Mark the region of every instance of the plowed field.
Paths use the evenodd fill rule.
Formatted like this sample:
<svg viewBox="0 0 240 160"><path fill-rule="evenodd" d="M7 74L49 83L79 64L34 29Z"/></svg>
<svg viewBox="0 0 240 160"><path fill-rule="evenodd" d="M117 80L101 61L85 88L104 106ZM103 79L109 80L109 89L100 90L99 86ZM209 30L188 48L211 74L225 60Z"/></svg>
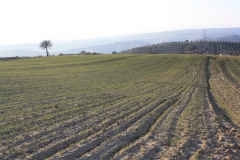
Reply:
<svg viewBox="0 0 240 160"><path fill-rule="evenodd" d="M22 59L0 60L0 159L48 159L76 159L80 160L85 159L95 160L102 159L131 160L164 159L240 159L240 57L228 57L196 55L82 55L80 56L69 56Z"/></svg>

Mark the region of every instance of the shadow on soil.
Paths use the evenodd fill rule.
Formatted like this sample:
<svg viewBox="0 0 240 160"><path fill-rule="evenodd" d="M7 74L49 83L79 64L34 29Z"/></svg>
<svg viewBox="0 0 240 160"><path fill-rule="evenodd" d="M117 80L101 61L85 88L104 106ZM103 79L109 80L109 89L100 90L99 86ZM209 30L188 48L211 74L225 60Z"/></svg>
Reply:
<svg viewBox="0 0 240 160"><path fill-rule="evenodd" d="M233 123L231 119L228 116L225 110L223 110L220 106L219 107L216 103L212 94L210 90L210 87L209 80L211 76L211 73L209 71L209 63L210 59L216 60L216 58L214 57L207 56L206 61L206 74L207 90L208 94L210 103L211 103L216 113L220 119L223 119L231 123Z"/></svg>

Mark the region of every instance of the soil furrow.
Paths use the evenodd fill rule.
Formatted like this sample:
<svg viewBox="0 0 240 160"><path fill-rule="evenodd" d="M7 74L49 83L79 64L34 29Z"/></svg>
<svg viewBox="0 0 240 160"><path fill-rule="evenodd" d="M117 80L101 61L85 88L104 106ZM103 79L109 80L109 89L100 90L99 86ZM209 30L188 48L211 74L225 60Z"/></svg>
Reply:
<svg viewBox="0 0 240 160"><path fill-rule="evenodd" d="M137 158L147 159L155 157L163 148L170 145L170 139L172 138L174 129L176 124L176 120L178 116L179 116L186 106L186 104L190 102L189 99L191 99L191 97L194 91L194 88L192 88L189 94L188 91L189 90L185 91L185 95L182 95L182 98L179 100L180 101L170 108L158 119L156 124L155 125L151 130L151 132L134 143L132 144L127 148L121 151L121 154L117 154L115 158L118 159L122 159L119 157L123 157L127 155L124 154L127 153L130 155L135 155L131 158Z"/></svg>
<svg viewBox="0 0 240 160"><path fill-rule="evenodd" d="M50 145L54 145L52 146L49 146L47 150L43 151L40 152L35 155L34 156L34 157L38 157L40 155L46 157L47 157L55 153L57 151L52 148L54 146L57 146L54 148L58 148L58 150L60 150L64 148L66 148L70 145L82 139L84 139L97 132L101 130L103 128L101 127L106 127L113 124L117 121L125 116L125 115L115 112L115 118L112 114L112 118L107 120L107 121L104 122L102 121L108 117L106 113L105 117L104 115L101 122L101 118L96 117L98 120L99 125L93 125L92 123L82 129L80 128L76 130L73 132L69 132L69 134L73 134L74 132L74 136L71 138L66 140L60 137L62 142L58 141L57 145L56 143L55 145L50 143ZM137 107L130 107L131 109L127 111L124 112L127 114L131 114L133 113L142 108L140 107L142 106L131 104L132 105ZM123 109L125 108L126 110L126 106L124 106ZM81 133L83 135L77 135ZM148 102L149 100L145 101ZM128 105L127 109L129 107ZM100 115L99 115L100 117L102 116ZM104 114L103 112L102 114ZM92 119L91 120L92 122ZM85 130L87 131L84 131ZM46 153L48 154L45 154Z"/></svg>
<svg viewBox="0 0 240 160"><path fill-rule="evenodd" d="M79 159L81 159L95 157L109 158L114 156L120 149L135 141L142 136L148 133L151 127L155 122L159 116L163 114L168 108L178 101L179 98L175 97L177 98L170 99L165 102L166 103L161 104L157 103L153 105L154 109L150 112L146 113L147 112L143 113L144 118L139 119L139 117L136 118L137 121L132 123L133 125L129 126L131 127L126 130L127 131L121 132L116 136L112 138L107 141L102 145L88 154L89 155L90 153L90 156L84 156Z"/></svg>
<svg viewBox="0 0 240 160"><path fill-rule="evenodd" d="M96 137L101 136L102 136L102 132L101 134L102 131L99 132L101 133L96 133L94 134L90 137L87 139L94 139L94 137L97 138L94 136L98 136ZM146 112L146 110L150 110L154 108L150 107L151 108L143 109L143 112L141 109L140 112L142 112L140 115L143 116L141 115L145 113L144 112ZM179 87L177 91L178 92L184 89L185 88ZM125 115L126 117L129 116L130 113L129 110L127 115ZM138 113L136 111L135 109L135 113L131 115L137 114L138 116ZM117 126L113 125L113 129L114 131L114 128ZM109 129L109 126L107 130L111 129L112 130L111 127L111 125ZM123 129L128 128L124 126L124 127L121 128ZM135 118L133 119L131 119L135 121L137 119ZM126 120L122 120L122 122L126 123L124 121ZM178 95L180 95L178 94L176 95L174 96L176 97ZM116 122L112 120L111 120L111 122ZM109 134L107 133L104 134L110 135L110 133ZM109 131L109 132L113 132L113 131ZM127 118L126 121L128 121ZM106 127L108 126L103 126ZM135 117L134 115L133 117ZM117 130L119 130L118 128ZM105 132L107 132L106 130ZM103 137L102 139L104 139ZM72 150L71 152L73 152Z"/></svg>
<svg viewBox="0 0 240 160"><path fill-rule="evenodd" d="M67 145L65 145L64 148L69 145L72 144L74 142L75 144L75 142L80 140L82 138L78 137L77 139L77 137L66 141L65 140L59 144L65 143L63 144L69 144ZM50 153L55 153L54 151L57 149L52 149L52 145L50 151L52 152L48 151L44 151L42 154L41 152L34 157L38 157L38 155L45 155L45 152L49 157ZM115 123L116 120L120 118L121 118L121 116L115 120L113 119L111 119L111 123L107 123L109 124L107 125ZM89 133L84 136L87 137L91 135L92 134L89 130L90 134ZM58 150L61 150L59 149L64 147L62 145L59 145ZM128 114L130 114L137 111L135 109L133 112L129 112L128 110ZM100 126L99 129L101 128ZM107 127L106 125L105 127Z"/></svg>
<svg viewBox="0 0 240 160"><path fill-rule="evenodd" d="M68 129L68 133L70 134L65 133L64 134L61 130L61 133L56 132L58 133L55 135L59 135L57 134L61 135L56 137L54 134L53 138L49 137L51 136L45 137L48 138L48 141L43 141L43 137L40 137L42 139L38 142L41 142L35 145L39 147L44 147L48 145L48 144L55 143L55 141L59 141L59 140L67 138L65 137L69 137L69 135L73 133L78 133L83 127L80 126L80 128L78 127L79 128L74 127L72 131ZM103 119L103 117L112 116L110 115L105 114L102 118L102 116L101 116L100 120L98 117L98 121L102 122L101 121L101 119ZM87 126L92 126L92 124L85 123L87 124L83 126L85 127L83 128L87 128ZM32 138L31 136L30 140L38 138L35 135L35 138ZM128 110L129 114L135 111L129 111ZM32 141L32 143L36 143L36 141ZM29 141L27 144L28 146L32 144L29 144ZM75 122L72 123L76 124ZM63 128L62 126L59 127ZM59 128L58 126L58 128L57 131ZM85 117L84 119L86 119ZM39 137L39 135L37 136Z"/></svg>

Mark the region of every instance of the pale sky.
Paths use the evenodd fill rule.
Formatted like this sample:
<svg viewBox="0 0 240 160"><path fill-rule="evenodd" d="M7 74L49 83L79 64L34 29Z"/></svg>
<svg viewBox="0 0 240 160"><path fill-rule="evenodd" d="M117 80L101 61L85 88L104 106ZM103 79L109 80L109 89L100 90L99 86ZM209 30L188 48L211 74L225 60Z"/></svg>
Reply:
<svg viewBox="0 0 240 160"><path fill-rule="evenodd" d="M0 5L0 45L22 43L35 43L46 39L50 39L54 41L67 40L74 40L101 37L106 37L120 35L126 35L138 33L142 33L157 32L169 30L191 29L214 28L240 27L240 0L1 0Z"/></svg>

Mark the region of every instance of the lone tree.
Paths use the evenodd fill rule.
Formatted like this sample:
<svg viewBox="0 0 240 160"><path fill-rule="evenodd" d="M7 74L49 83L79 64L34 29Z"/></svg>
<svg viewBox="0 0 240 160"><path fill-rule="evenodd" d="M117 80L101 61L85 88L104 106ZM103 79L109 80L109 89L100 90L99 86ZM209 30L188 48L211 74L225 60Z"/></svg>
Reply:
<svg viewBox="0 0 240 160"><path fill-rule="evenodd" d="M40 48L45 49L46 49L47 56L49 56L48 47L50 49L53 44L52 43L50 40L45 40L40 43Z"/></svg>

